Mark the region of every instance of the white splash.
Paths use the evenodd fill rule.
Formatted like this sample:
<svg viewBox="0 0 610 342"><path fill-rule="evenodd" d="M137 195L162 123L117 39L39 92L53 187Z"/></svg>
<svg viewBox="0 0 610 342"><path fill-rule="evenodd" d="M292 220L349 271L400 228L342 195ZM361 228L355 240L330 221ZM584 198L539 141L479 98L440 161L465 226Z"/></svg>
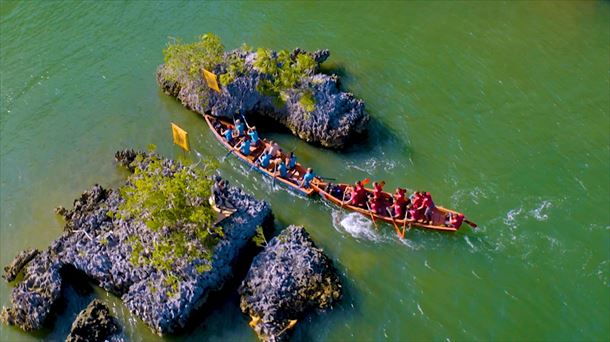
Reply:
<svg viewBox="0 0 610 342"><path fill-rule="evenodd" d="M349 233L352 237L375 241L379 239L379 238L374 231L372 222L361 215L357 213L350 213L346 215L341 215L344 213L337 211L333 211L332 215L333 221L333 227L339 231L343 231Z"/></svg>
<svg viewBox="0 0 610 342"><path fill-rule="evenodd" d="M517 218L521 213L522 212L522 208L520 207L516 209L511 209L507 214L503 221L505 225L506 225L512 228L510 229L515 229L517 226L516 222L515 222Z"/></svg>

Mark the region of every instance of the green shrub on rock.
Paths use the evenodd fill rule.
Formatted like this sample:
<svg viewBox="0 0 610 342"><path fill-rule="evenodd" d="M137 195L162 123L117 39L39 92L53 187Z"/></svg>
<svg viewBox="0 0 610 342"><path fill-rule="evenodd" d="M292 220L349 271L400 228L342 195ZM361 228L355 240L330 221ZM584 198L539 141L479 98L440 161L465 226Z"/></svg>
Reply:
<svg viewBox="0 0 610 342"><path fill-rule="evenodd" d="M215 168L209 161L204 169L164 165L158 157L151 155L143 164L141 155L137 157L135 171L125 186L119 189L123 200L117 212L112 215L118 218L140 221L155 234L153 241L142 241L140 236L132 236L127 242L131 245L132 253L130 262L135 265L149 265L164 273L167 285L174 287L178 284L179 275L175 273L175 265L182 262L192 263L200 273L209 270L213 249L223 235L222 229L214 225L216 214L209 204L208 199L211 194L212 181L210 177Z"/></svg>
<svg viewBox="0 0 610 342"><path fill-rule="evenodd" d="M202 68L210 70L223 61L224 53L224 48L219 37L211 33L201 35L199 41L188 44L183 43L179 38L169 43L163 51L165 67L168 71L167 77L174 82L184 78L188 79L192 79L199 74Z"/></svg>

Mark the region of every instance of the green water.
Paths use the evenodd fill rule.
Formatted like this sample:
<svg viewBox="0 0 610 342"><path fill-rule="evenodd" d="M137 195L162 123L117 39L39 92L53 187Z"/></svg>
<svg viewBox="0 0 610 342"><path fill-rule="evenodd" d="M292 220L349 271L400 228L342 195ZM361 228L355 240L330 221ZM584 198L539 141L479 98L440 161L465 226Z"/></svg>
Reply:
<svg viewBox="0 0 610 342"><path fill-rule="evenodd" d="M113 151L127 147L144 148L154 142L162 154L176 159L184 154L171 144L170 120L188 129L194 149L205 156L218 158L226 154L199 117L159 91L153 76L168 36L192 39L199 34L212 31L219 35L229 49L242 44L279 48L330 48L332 55L326 66L342 76L344 87L365 100L371 119L368 139L342 153L316 148L286 134L268 133L288 148L294 147L302 162L326 176L352 181L366 177L386 180L390 187L399 185L430 190L441 205L460 209L480 225L478 231L465 228L455 235L411 230L404 242L397 239L386 224L377 233L369 222L316 201L293 196L248 171L232 157L220 169L234 183L271 202L279 226L303 224L339 269L346 293L343 302L327 313L311 315L299 324L293 337L298 341L357 340L610 340L610 64L610 5L607 1L521 2L355 2L209 2L2 2L0 7L1 265L7 264L19 250L29 247L45 248L62 231L62 222L52 213L55 205L69 206L74 198L96 182L109 186L120 185L126 174L113 164ZM256 340L234 298L204 316L193 331L167 340ZM72 295L67 308L57 319L53 328L32 335L0 325L0 341L64 340L75 313L89 300ZM121 320L130 341L159 340L116 299L98 289L94 294L109 303ZM11 288L0 281L1 304L8 305Z"/></svg>

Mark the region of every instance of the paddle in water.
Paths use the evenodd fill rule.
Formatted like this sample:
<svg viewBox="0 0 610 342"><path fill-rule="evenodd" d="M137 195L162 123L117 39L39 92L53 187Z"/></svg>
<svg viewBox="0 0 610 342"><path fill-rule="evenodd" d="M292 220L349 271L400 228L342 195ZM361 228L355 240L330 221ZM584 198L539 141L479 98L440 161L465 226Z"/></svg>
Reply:
<svg viewBox="0 0 610 342"><path fill-rule="evenodd" d="M374 225L375 229L378 230L378 227L372 211L368 202L369 201L364 202L366 203L369 213Z"/></svg>
<svg viewBox="0 0 610 342"><path fill-rule="evenodd" d="M390 209L388 208L386 208L387 213L388 211L389 216L391 219L396 232L399 237L399 238L403 239L404 237L404 230L402 234L400 230L398 227Z"/></svg>

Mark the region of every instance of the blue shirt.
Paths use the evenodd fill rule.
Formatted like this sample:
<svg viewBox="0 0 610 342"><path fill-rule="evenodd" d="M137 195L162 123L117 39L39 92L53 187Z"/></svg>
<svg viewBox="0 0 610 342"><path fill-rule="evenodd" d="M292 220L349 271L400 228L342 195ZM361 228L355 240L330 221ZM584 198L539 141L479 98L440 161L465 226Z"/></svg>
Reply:
<svg viewBox="0 0 610 342"><path fill-rule="evenodd" d="M238 127L236 127L239 134L239 136L243 136L245 133L245 128L244 124L240 122L237 126Z"/></svg>
<svg viewBox="0 0 610 342"><path fill-rule="evenodd" d="M224 134L225 139L229 142L232 142L233 138L232 135L232 131L231 129L227 129Z"/></svg>
<svg viewBox="0 0 610 342"><path fill-rule="evenodd" d="M287 168L285 164L280 162L278 168L280 172L280 176L285 178L286 176L287 178Z"/></svg>
<svg viewBox="0 0 610 342"><path fill-rule="evenodd" d="M268 167L270 163L271 158L270 154L266 153L262 155L261 162L261 166L266 167Z"/></svg>
<svg viewBox="0 0 610 342"><path fill-rule="evenodd" d="M241 153L245 155L249 155L250 151L250 142L249 140L245 140L242 144L240 150Z"/></svg>
<svg viewBox="0 0 610 342"><path fill-rule="evenodd" d="M311 180L315 177L312 171L310 174L309 172L305 174L303 178L302 186L307 187L309 187Z"/></svg>
<svg viewBox="0 0 610 342"><path fill-rule="evenodd" d="M289 164L288 167L289 169L293 169L296 165L296 157L293 155L292 155L289 160Z"/></svg>
<svg viewBox="0 0 610 342"><path fill-rule="evenodd" d="M252 131L248 132L248 136L249 135L251 139L253 144L255 144L259 141L259 137L257 131L253 130L255 131Z"/></svg>

